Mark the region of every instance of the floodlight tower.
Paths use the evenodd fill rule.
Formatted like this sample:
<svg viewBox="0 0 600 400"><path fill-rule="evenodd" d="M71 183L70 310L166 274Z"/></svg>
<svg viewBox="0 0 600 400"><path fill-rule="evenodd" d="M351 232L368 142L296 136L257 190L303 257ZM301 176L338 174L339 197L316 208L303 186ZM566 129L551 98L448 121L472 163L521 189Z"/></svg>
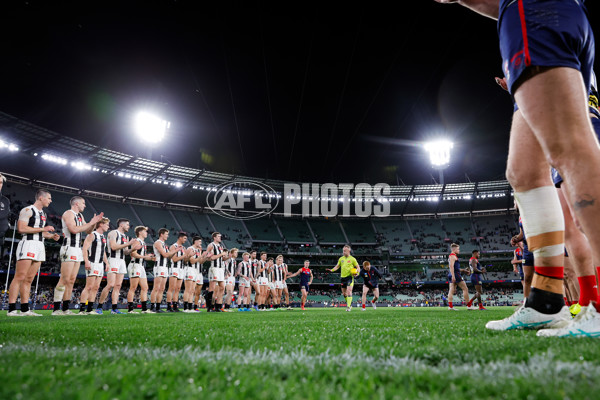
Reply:
<svg viewBox="0 0 600 400"><path fill-rule="evenodd" d="M156 144L163 140L167 131L170 127L170 122L143 111L137 114L135 118L135 130L137 134L141 139L149 144Z"/></svg>
<svg viewBox="0 0 600 400"><path fill-rule="evenodd" d="M444 186L444 178L443 171L449 166L450 158L450 151L453 147L453 143L447 140L437 140L435 141L428 142L423 145L425 149L429 154L430 160L432 167L438 170L439 174L440 184Z"/></svg>

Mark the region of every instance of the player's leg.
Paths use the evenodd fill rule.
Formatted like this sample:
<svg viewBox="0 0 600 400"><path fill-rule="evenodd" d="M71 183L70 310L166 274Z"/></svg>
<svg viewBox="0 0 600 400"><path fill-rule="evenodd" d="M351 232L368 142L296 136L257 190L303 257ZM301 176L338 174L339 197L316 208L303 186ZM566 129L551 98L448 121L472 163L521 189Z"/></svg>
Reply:
<svg viewBox="0 0 600 400"><path fill-rule="evenodd" d="M376 309L376 303L379 298L379 289L380 288L376 287L374 289L373 287L373 292L374 296L371 302L373 308Z"/></svg>
<svg viewBox="0 0 600 400"><path fill-rule="evenodd" d="M80 295L80 299L79 314L83 315L87 314L87 306L90 302L90 295L92 292L95 285L95 276L90 274L91 271L86 271L86 281L85 286ZM95 292L94 295L95 297Z"/></svg>
<svg viewBox="0 0 600 400"><path fill-rule="evenodd" d="M125 273L123 272L124 273L119 273L115 274L115 280L111 296L112 303L111 306L111 313L115 313L120 314L120 312L118 309L118 303L120 295L121 288Z"/></svg>
<svg viewBox="0 0 600 400"><path fill-rule="evenodd" d="M225 309L228 310L231 308L232 299L234 286L230 284L227 284L225 288ZM230 281L226 282L229 283L229 282Z"/></svg>
<svg viewBox="0 0 600 400"><path fill-rule="evenodd" d="M463 294L463 300L467 306L467 307L471 307L472 303L472 300L469 299L469 295L468 288L465 281L463 280L462 280L458 283L458 287L462 290Z"/></svg>
<svg viewBox="0 0 600 400"><path fill-rule="evenodd" d="M39 261L32 261L26 271L20 285L19 292L21 304L21 315L37 316L41 316L41 314L34 313L33 310L29 310L29 302L31 289L31 285L39 269L41 262Z"/></svg>
<svg viewBox="0 0 600 400"><path fill-rule="evenodd" d="M184 275L182 275L181 269L180 268L180 273L177 280L176 285L176 287L174 293L172 297L173 307L175 312L180 312L179 305L181 291L183 284L184 280L180 278Z"/></svg>
<svg viewBox="0 0 600 400"><path fill-rule="evenodd" d="M448 308L452 310L454 310L453 301L453 296L456 289L455 288L456 284L455 284L451 282L449 283L448 302Z"/></svg>
<svg viewBox="0 0 600 400"><path fill-rule="evenodd" d="M564 304L563 292L564 252L564 220L558 197L550 176L549 167L537 138L520 111L514 113L509 144L509 154L507 164L507 177L515 191L514 195L523 219L523 224L529 247L534 257L534 272L530 293L523 307L518 308L513 315L501 321L489 321L486 327L493 330L526 329L537 329L547 326L565 325L570 315ZM546 110L536 118L543 119L545 114L550 114L551 110ZM519 94L529 81L517 90ZM522 107L522 102L517 101Z"/></svg>
<svg viewBox="0 0 600 400"><path fill-rule="evenodd" d="M134 311L134 296L138 286L140 278L138 277L130 277L129 282L130 287L127 296L128 308L128 312L131 313Z"/></svg>
<svg viewBox="0 0 600 400"><path fill-rule="evenodd" d="M65 286L65 290L63 299L62 306L63 311L68 313L72 295L73 288L80 268L81 262L71 262L71 266L67 273L67 277Z"/></svg>
<svg viewBox="0 0 600 400"><path fill-rule="evenodd" d="M167 308L167 312L171 312L173 311L172 306L172 302L173 294L175 290L175 286L176 284L177 278L173 276L169 276L168 281L168 286L166 296Z"/></svg>
<svg viewBox="0 0 600 400"><path fill-rule="evenodd" d="M142 277L139 279L140 293L140 300L142 308L142 313L146 313L149 311L147 307L148 293L148 282L147 277Z"/></svg>
<svg viewBox="0 0 600 400"><path fill-rule="evenodd" d="M482 285L475 285L476 294L475 298L476 297L478 302L478 306L480 310L485 310L485 307L483 306L482 297Z"/></svg>
<svg viewBox="0 0 600 400"><path fill-rule="evenodd" d="M347 285L346 292L346 303L349 311L352 307L352 292L354 283L352 278L352 281Z"/></svg>
<svg viewBox="0 0 600 400"><path fill-rule="evenodd" d="M105 302L114 286L116 277L115 273L108 272L107 274L106 285L101 292L98 307L98 309L102 309Z"/></svg>
<svg viewBox="0 0 600 400"><path fill-rule="evenodd" d="M290 297L289 290L284 280L284 286L283 293L285 300L285 304L288 309L290 308Z"/></svg>
<svg viewBox="0 0 600 400"><path fill-rule="evenodd" d="M307 291L303 286L301 289L302 298L301 296L301 309L304 310L305 308L306 301L307 299L307 295L308 295Z"/></svg>
<svg viewBox="0 0 600 400"><path fill-rule="evenodd" d="M19 260L16 263L15 273L11 282L9 286L9 309L8 313L12 316L18 316L19 314L16 308L16 301L19 296L21 287L26 276L28 271L32 265L33 261L29 259L25 259Z"/></svg>
<svg viewBox="0 0 600 400"><path fill-rule="evenodd" d="M54 311L60 310L64 313L69 310L70 301L72 293L72 288L74 283L74 279L72 279L72 271L77 263L79 267L79 263L67 261L62 261L60 268L60 277L54 291ZM67 257L65 252L69 249L63 246L61 249L61 259Z"/></svg>
<svg viewBox="0 0 600 400"><path fill-rule="evenodd" d="M361 299L362 307L363 310L366 309L366 302L367 296L369 289L366 284L363 284L362 297Z"/></svg>
<svg viewBox="0 0 600 400"><path fill-rule="evenodd" d="M598 287L591 249L588 239L578 228L573 216L572 211L566 200L571 186L564 182L558 191L565 218L565 244L569 254L570 264L575 271L579 285L579 303L581 307L588 307L591 301L598 302Z"/></svg>

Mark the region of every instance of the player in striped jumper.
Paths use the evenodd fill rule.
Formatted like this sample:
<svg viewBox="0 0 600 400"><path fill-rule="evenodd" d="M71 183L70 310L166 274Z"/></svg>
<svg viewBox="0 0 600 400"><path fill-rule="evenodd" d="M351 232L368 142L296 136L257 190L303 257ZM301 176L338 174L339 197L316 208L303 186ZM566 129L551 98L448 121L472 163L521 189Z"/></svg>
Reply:
<svg viewBox="0 0 600 400"><path fill-rule="evenodd" d="M93 312L93 308L100 284L105 271L108 267L107 248L107 241L104 234L110 229L108 218L103 218L95 224L95 230L85 238L82 249L84 263L86 276L86 284L80 296L80 303L79 314L84 315L101 315L102 313Z"/></svg>
<svg viewBox="0 0 600 400"><path fill-rule="evenodd" d="M52 200L51 194L46 190L40 189L36 192L34 204L21 210L17 224L17 230L23 236L17 247L17 260L15 273L9 287L9 303L8 316L42 316L29 309L29 301L31 284L42 263L45 259L44 239L51 239L58 241L60 236L54 232L54 226L46 225L47 219L46 213L42 210L51 204ZM16 301L20 294L21 302L21 312L16 310Z"/></svg>
<svg viewBox="0 0 600 400"><path fill-rule="evenodd" d="M83 240L82 236L83 232L90 235L96 225L103 217L103 213L94 216L87 224L82 213L86 207L85 200L79 196L73 196L70 201L70 208L63 213L62 218L62 229L64 237L63 245L60 250L61 269L60 278L54 290L54 310L52 315L68 315L73 314L69 309L74 284L83 258L82 249Z"/></svg>
<svg viewBox="0 0 600 400"><path fill-rule="evenodd" d="M137 226L134 231L136 236L136 240L139 244L134 251L132 249L130 263L128 267L128 273L130 281L130 288L127 295L128 305L128 313L135 313L134 308L134 297L138 284L140 287L140 300L142 308L141 313L154 313L147 308L148 286L147 276L144 264L144 261L154 261L155 257L152 253L148 254L145 240L148 234L148 228L144 226Z"/></svg>

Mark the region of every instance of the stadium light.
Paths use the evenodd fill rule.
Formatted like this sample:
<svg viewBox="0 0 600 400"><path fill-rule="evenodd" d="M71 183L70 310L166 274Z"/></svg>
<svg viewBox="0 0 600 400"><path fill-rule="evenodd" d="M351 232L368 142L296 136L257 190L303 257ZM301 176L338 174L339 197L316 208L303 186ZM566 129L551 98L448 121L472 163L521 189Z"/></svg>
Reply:
<svg viewBox="0 0 600 400"><path fill-rule="evenodd" d="M158 143L163 139L170 126L170 122L167 121L146 112L140 112L136 115L135 122L135 131L140 138L151 143Z"/></svg>
<svg viewBox="0 0 600 400"><path fill-rule="evenodd" d="M439 172L440 184L444 186L444 179L443 170L449 166L450 158L450 151L453 147L453 143L447 140L434 140L436 141L431 141L424 144L424 148L429 154L430 160L432 167L438 169Z"/></svg>
<svg viewBox="0 0 600 400"><path fill-rule="evenodd" d="M431 165L437 168L442 167L449 165L450 160L450 151L453 147L453 143L449 141L445 140L434 141L425 143L424 146L425 150L429 153Z"/></svg>

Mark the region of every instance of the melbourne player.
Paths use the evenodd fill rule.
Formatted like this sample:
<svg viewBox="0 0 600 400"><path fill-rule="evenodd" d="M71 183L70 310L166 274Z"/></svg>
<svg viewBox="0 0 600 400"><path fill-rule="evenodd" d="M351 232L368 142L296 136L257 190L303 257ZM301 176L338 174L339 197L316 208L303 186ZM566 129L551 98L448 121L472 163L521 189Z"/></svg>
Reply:
<svg viewBox="0 0 600 400"><path fill-rule="evenodd" d="M79 314L97 315L101 315L102 313L93 312L93 307L105 269L108 270L107 245L105 234L110 228L108 218L102 218L96 225L94 231L85 238L82 250L86 276L86 284L80 296L80 310Z"/></svg>
<svg viewBox="0 0 600 400"><path fill-rule="evenodd" d="M523 264L524 260L523 253L523 243L524 242L520 241L516 243L516 248L513 252L513 259L510 261L513 266L513 271L520 276L520 278L524 291L525 289L524 275L523 268Z"/></svg>
<svg viewBox="0 0 600 400"><path fill-rule="evenodd" d="M571 184L568 201L588 238L594 259L600 261L600 150L586 111L587 99L595 53L594 36L583 1L491 0L461 0L460 3L492 18L498 19L498 30L504 73L507 79L508 88L515 101L515 110L512 122L506 176L513 189L522 216L530 250L534 253L535 269L531 292L524 305L518 308L512 316L500 321L489 321L486 327L493 330L530 329L561 327L569 323L570 313L564 302L563 294L565 222L559 198L548 172L552 164ZM452 0L437 0L448 3Z"/></svg>
<svg viewBox="0 0 600 400"><path fill-rule="evenodd" d="M183 282L184 274L184 262L186 248L185 248L184 244L187 240L187 234L182 232L178 234L177 241L171 246L171 250L176 250L176 253L170 258L169 279L169 286L166 297L167 305L167 312L179 312L178 306L179 302L179 296Z"/></svg>
<svg viewBox="0 0 600 400"><path fill-rule="evenodd" d="M462 277L461 272L468 273L468 270L460 268L460 262L457 255L460 253L460 246L452 242L451 247L452 252L449 256L449 274L448 272L449 289L448 300L449 310L456 310L453 305L453 296L457 286L463 290L463 298L469 310L474 308L471 301L469 299L468 289Z"/></svg>
<svg viewBox="0 0 600 400"><path fill-rule="evenodd" d="M363 267L358 274L363 278L362 305L362 310L366 310L366 303L367 295L370 289L372 291L374 296L371 302L373 309L376 309L376 302L379 297L379 292L378 283L382 276L376 267L372 266L369 261L363 261Z"/></svg>
<svg viewBox="0 0 600 400"><path fill-rule="evenodd" d="M148 228L144 226L137 226L134 231L138 245L131 253L131 260L128 268L128 272L130 283L130 288L127 295L128 307L128 313L135 313L134 308L134 295L139 284L140 288L140 300L142 309L141 313L154 313L153 311L147 308L148 288L147 276L144 264L144 261L154 261L155 257L153 253L147 254L147 247L145 243L148 233Z"/></svg>
<svg viewBox="0 0 600 400"><path fill-rule="evenodd" d="M359 265L356 259L350 255L351 248L348 244L343 247L343 256L339 258L338 262L335 267L331 269L326 269L330 272L334 272L341 268L341 284L342 296L345 298L347 306L346 311L351 311L352 307L352 291L354 283L354 276L358 274ZM356 274L352 274L352 269L357 269Z"/></svg>
<svg viewBox="0 0 600 400"><path fill-rule="evenodd" d="M470 259L469 264L471 275L471 282L474 286L476 290L476 297L478 302L479 310L486 310L483 305L481 296L482 294L482 287L483 275L486 271L485 267L482 267L479 261L480 254L478 250L472 250L472 256ZM471 306L475 298L472 298L467 305Z"/></svg>
<svg viewBox="0 0 600 400"><path fill-rule="evenodd" d="M130 228L130 223L128 219L120 218L116 221L117 229L113 230L108 233L109 267L107 274L107 283L100 296L99 306L96 312L101 314L102 310L102 306L111 292L112 313L117 314L121 313L117 307L121 288L124 277L127 271L125 261L125 256L130 254L131 251L140 245L133 237L130 241L126 235Z"/></svg>
<svg viewBox="0 0 600 400"><path fill-rule="evenodd" d="M310 263L309 259L304 261L304 266L295 273L288 276L288 278L292 278L300 274L300 285L302 297L301 300L301 309L305 311L305 306L310 285L312 284L313 278L313 274L310 268Z"/></svg>
<svg viewBox="0 0 600 400"><path fill-rule="evenodd" d="M81 262L83 261L82 246L83 242L82 233L91 234L95 226L103 217L103 212L98 215L94 215L90 222L86 223L82 213L86 206L85 201L82 197L76 196L71 198L70 203L70 208L63 213L62 218L62 230L64 237L63 245L60 250L61 269L60 278L54 290L54 311L51 315L68 315L72 314L69 308L72 295L73 286L77 277Z"/></svg>
<svg viewBox="0 0 600 400"><path fill-rule="evenodd" d="M40 189L36 192L34 205L23 208L20 212L17 227L18 232L23 236L17 248L17 258L15 274L9 287L9 305L8 316L42 316L29 309L29 301L31 284L42 263L45 259L44 239L60 240L60 236L54 232L54 226L46 225L47 221L46 213L42 210L51 204L52 200L51 194L46 190ZM21 301L21 312L16 310L16 301L19 294Z"/></svg>

